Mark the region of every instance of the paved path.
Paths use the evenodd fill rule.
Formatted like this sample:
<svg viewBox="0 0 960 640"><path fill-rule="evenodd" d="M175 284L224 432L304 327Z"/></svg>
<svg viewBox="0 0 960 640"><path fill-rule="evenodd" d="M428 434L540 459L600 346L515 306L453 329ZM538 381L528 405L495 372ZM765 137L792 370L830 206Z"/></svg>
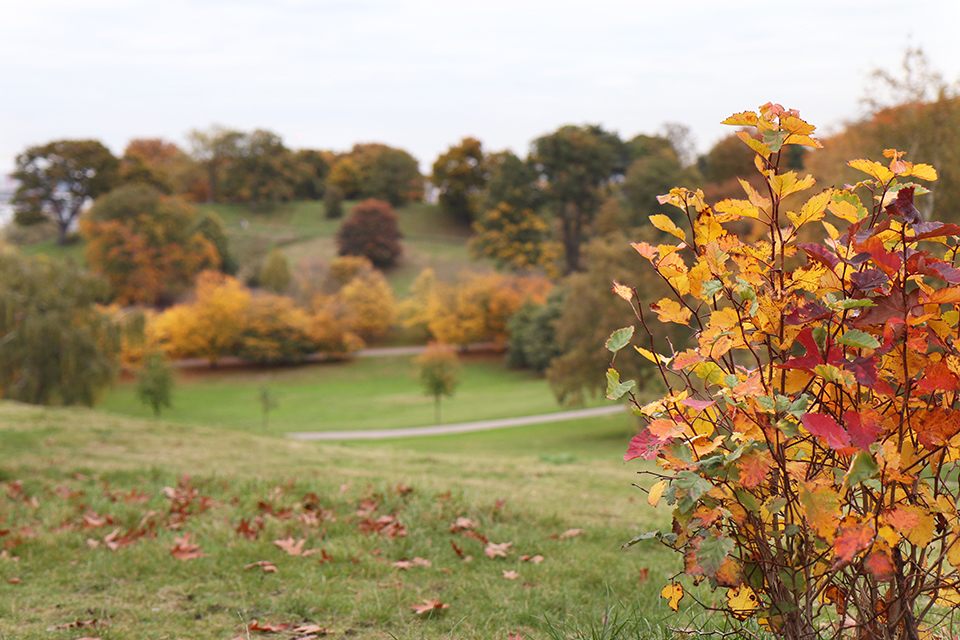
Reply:
<svg viewBox="0 0 960 640"><path fill-rule="evenodd" d="M298 432L288 433L287 437L300 440L377 440L474 432L534 424L547 423L607 415L618 413L625 409L624 404L595 408L575 410L521 417L431 426L376 430L330 431L318 432Z"/></svg>

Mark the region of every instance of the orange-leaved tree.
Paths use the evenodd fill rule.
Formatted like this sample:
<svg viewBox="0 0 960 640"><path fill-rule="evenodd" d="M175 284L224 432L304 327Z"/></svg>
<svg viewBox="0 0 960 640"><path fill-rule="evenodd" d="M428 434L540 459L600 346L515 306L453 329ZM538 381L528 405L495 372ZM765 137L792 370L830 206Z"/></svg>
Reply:
<svg viewBox="0 0 960 640"><path fill-rule="evenodd" d="M829 637L918 639L928 625L960 602L960 520L957 510L956 462L960 457L960 272L956 266L960 226L921 219L913 198L927 191L912 179L936 180L934 168L905 161L903 153L887 149L884 163L858 158L848 164L863 173L863 180L844 189L823 189L790 211L783 199L814 187L814 179L784 168L790 144L819 148L812 126L779 105L766 104L757 111L735 114L723 122L757 131L737 133L752 150L765 188L758 190L742 179L747 198L706 205L702 192L676 188L659 200L679 207L685 230L663 215L651 216L652 225L676 237L676 244L633 244L673 292L644 310L636 288L615 282L612 290L633 306L639 339L634 351L652 362L669 393L643 406L633 394L633 381L620 381L613 359L608 374L608 398L629 397L648 424L631 442L625 458L657 461L647 502L673 505L673 529L636 538L655 537L684 555L684 572L694 580L725 590L726 597L709 606L740 620L755 616L772 631L792 639ZM693 347L679 352L648 339L654 320L690 326ZM740 219L762 225L767 235L746 243L731 230ZM634 326L615 331L606 345L615 356L633 340ZM675 610L685 591L676 580L661 592ZM803 241L818 227L827 233L823 243Z"/></svg>

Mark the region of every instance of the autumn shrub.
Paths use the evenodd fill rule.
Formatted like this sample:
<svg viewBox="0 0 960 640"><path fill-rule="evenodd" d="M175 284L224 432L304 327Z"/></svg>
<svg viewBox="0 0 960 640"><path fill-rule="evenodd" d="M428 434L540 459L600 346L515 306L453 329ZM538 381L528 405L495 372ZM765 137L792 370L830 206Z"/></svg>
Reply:
<svg viewBox="0 0 960 640"><path fill-rule="evenodd" d="M275 293L283 293L289 288L292 280L292 276L288 261L284 254L278 248L274 248L270 253L260 270L258 279L260 286Z"/></svg>
<svg viewBox="0 0 960 640"><path fill-rule="evenodd" d="M311 321L310 314L304 310L295 306L292 298L271 294L263 294L252 297L245 311L244 322L235 354L242 359L257 362L282 363L299 361L316 350L311 335Z"/></svg>
<svg viewBox="0 0 960 640"><path fill-rule="evenodd" d="M372 263L366 256L358 255L345 255L337 257L330 261L329 267L331 280L338 288L345 285L358 275L372 271L374 267Z"/></svg>
<svg viewBox="0 0 960 640"><path fill-rule="evenodd" d="M386 268L395 264L402 254L401 235L397 222L397 215L388 202L372 199L362 201L355 206L337 233L336 239L339 255L365 256L378 268Z"/></svg>
<svg viewBox="0 0 960 640"><path fill-rule="evenodd" d="M668 393L645 405L634 394L634 381L621 381L614 360L608 372L608 398L627 397L648 423L632 440L625 458L657 461L647 500L653 506L664 500L673 507L673 528L634 539L656 538L684 555L684 571L694 583L704 582L726 596L709 605L740 621L755 616L764 627L788 638L916 639L923 637L960 603L960 518L957 511L957 462L960 457L960 412L956 408L960 383L960 271L956 267L960 226L922 219L913 199L927 190L910 180L936 180L933 167L907 162L900 151L885 150L886 163L856 158L847 164L865 174L860 182L843 189L824 189L791 211L781 205L786 197L813 188L814 179L785 169L790 144L817 148L813 127L779 105L766 104L759 111L734 114L724 123L757 129L739 136L751 149L765 188L761 191L741 180L747 198L706 205L702 192L676 188L659 200L678 207L689 228L683 230L662 214L650 217L653 225L677 238L678 243L633 245L674 293L645 308L637 303L639 288L614 282L614 292L631 304L637 323L615 332L606 344L616 359L639 355L652 362ZM694 345L683 351L649 339L653 320L692 328ZM746 218L766 226L767 236L746 244L725 226ZM677 580L661 592L674 610L687 592ZM803 231L823 226L824 242L802 242ZM639 335L636 350L621 351L633 338L635 326Z"/></svg>
<svg viewBox="0 0 960 640"><path fill-rule="evenodd" d="M384 335L396 324L397 312L394 294L382 273L378 271L369 271L358 275L340 289L336 297L342 308L343 319L345 327L365 339L374 339Z"/></svg>

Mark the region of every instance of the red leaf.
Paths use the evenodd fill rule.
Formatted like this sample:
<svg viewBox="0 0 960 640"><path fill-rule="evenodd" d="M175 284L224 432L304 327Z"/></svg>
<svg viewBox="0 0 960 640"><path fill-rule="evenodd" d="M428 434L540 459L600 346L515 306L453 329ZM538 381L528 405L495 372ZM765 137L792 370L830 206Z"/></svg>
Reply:
<svg viewBox="0 0 960 640"><path fill-rule="evenodd" d="M958 389L958 379L950 370L945 361L940 361L929 365L924 369L924 374L920 379L917 386L923 393L931 393L937 391L953 391Z"/></svg>
<svg viewBox="0 0 960 640"><path fill-rule="evenodd" d="M888 550L878 546L865 557L864 564L870 574L879 582L887 582L893 579L896 570Z"/></svg>
<svg viewBox="0 0 960 640"><path fill-rule="evenodd" d="M834 543L834 551L836 556L835 565L842 564L849 564L857 554L869 548L876 534L872 525L859 523L856 518L851 518L844 519L839 528Z"/></svg>
<svg viewBox="0 0 960 640"><path fill-rule="evenodd" d="M873 262L888 275L893 275L902 267L902 260L899 254L888 251L884 246L882 240L876 236L872 236L856 248L860 251L869 253Z"/></svg>
<svg viewBox="0 0 960 640"><path fill-rule="evenodd" d="M843 415L851 443L863 451L868 451L870 445L876 442L882 431L882 416L870 407L861 412L848 411Z"/></svg>
<svg viewBox="0 0 960 640"><path fill-rule="evenodd" d="M624 456L624 461L628 461L639 457L646 460L654 460L663 446L671 440L661 440L652 434L648 429L644 429L644 431L632 438L629 445L627 453Z"/></svg>
<svg viewBox="0 0 960 640"><path fill-rule="evenodd" d="M836 450L851 446L851 440L850 436L836 421L832 416L818 413L807 413L802 416L802 421L804 428L813 435L825 439L829 447Z"/></svg>

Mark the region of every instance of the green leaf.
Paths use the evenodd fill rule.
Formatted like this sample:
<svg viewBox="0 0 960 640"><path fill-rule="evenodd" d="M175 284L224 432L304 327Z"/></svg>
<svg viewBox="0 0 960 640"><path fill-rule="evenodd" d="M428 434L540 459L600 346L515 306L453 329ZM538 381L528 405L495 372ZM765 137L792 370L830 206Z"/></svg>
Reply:
<svg viewBox="0 0 960 640"><path fill-rule="evenodd" d="M786 419L781 419L776 424L777 429L781 431L787 438L792 438L800 434L799 426L796 422Z"/></svg>
<svg viewBox="0 0 960 640"><path fill-rule="evenodd" d="M636 536L630 540L626 543L622 545L621 549L625 549L631 547L636 544L642 541L655 538L660 539L663 534L659 531L652 531Z"/></svg>
<svg viewBox="0 0 960 640"><path fill-rule="evenodd" d="M710 280L703 283L702 290L705 298L712 298L724 288L723 283L717 280Z"/></svg>
<svg viewBox="0 0 960 640"><path fill-rule="evenodd" d="M839 303L839 307L844 310L856 308L873 307L877 305L874 302L865 298L863 299L844 299Z"/></svg>
<svg viewBox="0 0 960 640"><path fill-rule="evenodd" d="M717 384L725 375L723 370L716 363L710 362L705 362L696 366L694 371L699 377L703 379L709 384Z"/></svg>
<svg viewBox="0 0 960 640"><path fill-rule="evenodd" d="M744 490L735 490L734 492L741 505L746 509L754 513L759 513L761 505L754 495Z"/></svg>
<svg viewBox="0 0 960 640"><path fill-rule="evenodd" d="M712 576L719 570L729 552L733 550L734 546L734 541L728 538L722 537L708 537L701 542L696 552L696 558L699 564L703 569L705 574Z"/></svg>
<svg viewBox="0 0 960 640"><path fill-rule="evenodd" d="M606 398L612 400L618 400L626 393L636 386L635 381L630 381L620 382L619 374L616 370L612 368L608 370L606 375L608 383L606 395Z"/></svg>
<svg viewBox="0 0 960 640"><path fill-rule="evenodd" d="M756 403L761 410L766 413L775 413L775 404L774 399L769 396L765 395L760 396L756 397Z"/></svg>
<svg viewBox="0 0 960 640"><path fill-rule="evenodd" d="M874 476L880 470L874 458L870 453L861 451L857 455L853 460L843 480L843 485L849 489L864 481Z"/></svg>
<svg viewBox="0 0 960 640"><path fill-rule="evenodd" d="M610 337L606 342L606 348L613 353L616 353L627 345L634 334L634 326L624 327L613 332Z"/></svg>
<svg viewBox="0 0 960 640"><path fill-rule="evenodd" d="M803 394L795 400L791 404L787 410L787 413L799 419L807 410L810 398L807 394Z"/></svg>
<svg viewBox="0 0 960 640"><path fill-rule="evenodd" d="M875 349L880 346L880 342L872 335L863 331L855 329L850 329L835 340L840 344L856 348L864 348Z"/></svg>

